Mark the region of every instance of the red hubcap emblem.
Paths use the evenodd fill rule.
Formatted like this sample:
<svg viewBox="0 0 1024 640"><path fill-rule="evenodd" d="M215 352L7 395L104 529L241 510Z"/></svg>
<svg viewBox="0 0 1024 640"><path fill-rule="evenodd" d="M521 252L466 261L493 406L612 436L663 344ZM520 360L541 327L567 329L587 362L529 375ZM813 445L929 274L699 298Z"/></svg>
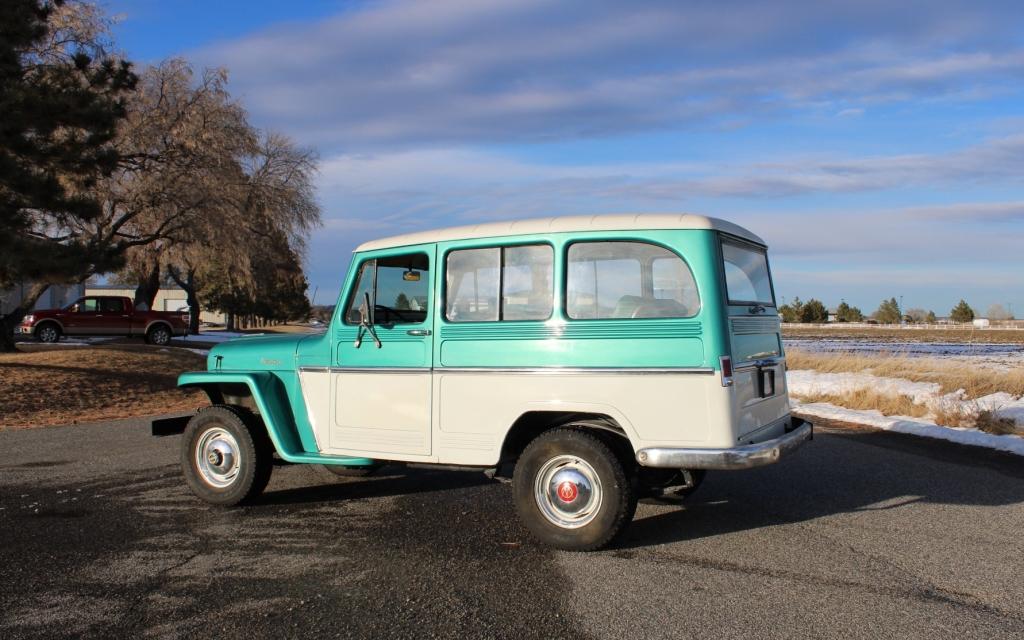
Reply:
<svg viewBox="0 0 1024 640"><path fill-rule="evenodd" d="M564 502L568 503L574 501L578 495L578 489L575 484L569 481L565 481L558 485L557 491L558 497Z"/></svg>

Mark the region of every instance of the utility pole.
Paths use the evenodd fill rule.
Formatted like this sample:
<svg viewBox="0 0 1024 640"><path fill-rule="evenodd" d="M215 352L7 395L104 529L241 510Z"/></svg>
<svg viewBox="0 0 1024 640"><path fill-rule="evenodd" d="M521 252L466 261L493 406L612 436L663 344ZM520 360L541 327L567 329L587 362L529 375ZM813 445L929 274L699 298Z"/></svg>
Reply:
<svg viewBox="0 0 1024 640"><path fill-rule="evenodd" d="M899 323L902 327L904 325L903 302L903 295L899 295Z"/></svg>

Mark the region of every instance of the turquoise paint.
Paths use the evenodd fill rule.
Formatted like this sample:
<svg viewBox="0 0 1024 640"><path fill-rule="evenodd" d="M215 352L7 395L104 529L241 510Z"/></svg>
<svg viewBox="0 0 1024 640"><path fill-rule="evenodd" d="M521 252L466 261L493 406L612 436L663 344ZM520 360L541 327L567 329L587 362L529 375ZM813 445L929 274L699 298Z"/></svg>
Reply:
<svg viewBox="0 0 1024 640"><path fill-rule="evenodd" d="M350 270L350 276L335 311L330 331L334 339L334 367L368 367L429 368L432 364L432 348L435 310L437 306L435 293L437 279L436 245L432 244L404 246L400 248L366 252L357 255ZM377 347L371 335L357 325L344 323L344 302L348 298L345 294L351 287L362 263L368 260L383 258L410 253L422 253L427 255L429 263L428 304L426 318L420 323L385 325L375 325L374 329L381 343L381 348ZM427 335L410 335L409 331L430 333ZM362 338L357 347L356 339L361 333Z"/></svg>
<svg viewBox="0 0 1024 640"><path fill-rule="evenodd" d="M721 295L718 233L710 230L632 230L628 231L572 232L461 240L438 243L437 262L443 265L449 252L457 249L542 244L552 245L555 253L554 278L555 309L550 319L542 321L449 323L443 315L443 273L434 273L437 337L434 347L434 367L486 366L639 367L720 368L719 356L728 353L727 326L724 311L717 302ZM674 319L606 319L572 320L565 315L565 257L570 244L585 241L626 241L645 242L665 247L679 255L691 268L702 303L701 308L693 317Z"/></svg>

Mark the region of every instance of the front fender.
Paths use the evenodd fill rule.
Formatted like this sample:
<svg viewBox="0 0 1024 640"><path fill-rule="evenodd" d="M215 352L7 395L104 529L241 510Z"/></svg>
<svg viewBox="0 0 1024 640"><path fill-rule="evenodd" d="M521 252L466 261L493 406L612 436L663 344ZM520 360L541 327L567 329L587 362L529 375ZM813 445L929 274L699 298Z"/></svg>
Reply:
<svg viewBox="0 0 1024 640"><path fill-rule="evenodd" d="M220 386L226 384L243 384L248 387L259 414L265 425L269 436L279 456L289 462L330 462L356 466L363 466L373 464L372 460L360 458L341 459L333 456L327 461L320 453L310 453L305 451L300 440L294 418L289 407L287 391L281 380L270 371L206 372L185 372L178 377L178 386L184 388L203 388L215 403Z"/></svg>

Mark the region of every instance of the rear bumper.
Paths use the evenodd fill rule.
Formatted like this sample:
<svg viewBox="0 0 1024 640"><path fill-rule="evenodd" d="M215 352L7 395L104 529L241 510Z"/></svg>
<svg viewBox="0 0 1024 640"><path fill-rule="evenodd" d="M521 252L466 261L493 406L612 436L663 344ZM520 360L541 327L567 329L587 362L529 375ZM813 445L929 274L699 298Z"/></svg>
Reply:
<svg viewBox="0 0 1024 640"><path fill-rule="evenodd" d="M636 457L639 464L648 467L685 469L706 469L725 470L746 469L776 463L782 457L789 454L813 437L813 424L793 416L791 430L777 438L758 443L730 448L707 449L695 448L651 448L638 450Z"/></svg>

